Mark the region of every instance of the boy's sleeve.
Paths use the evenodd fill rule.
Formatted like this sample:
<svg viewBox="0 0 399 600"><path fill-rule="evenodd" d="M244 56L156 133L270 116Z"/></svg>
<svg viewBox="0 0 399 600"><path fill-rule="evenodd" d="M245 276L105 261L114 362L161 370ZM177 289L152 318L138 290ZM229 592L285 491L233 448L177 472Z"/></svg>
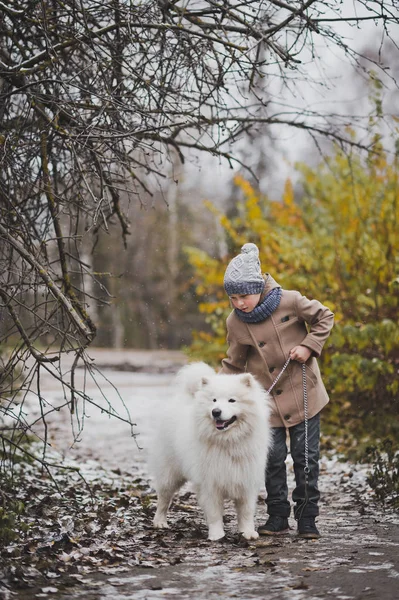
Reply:
<svg viewBox="0 0 399 600"><path fill-rule="evenodd" d="M316 357L320 356L321 352L333 326L334 322L334 315L330 309L316 300L310 300L298 293L296 300L297 312L298 318L306 322L309 326L309 333L301 343L301 345L305 346L312 350Z"/></svg>
<svg viewBox="0 0 399 600"><path fill-rule="evenodd" d="M234 339L228 334L227 339L228 345L227 354L227 358L222 360L222 367L220 373L225 374L239 374L245 372L246 369L247 357L249 346L241 344Z"/></svg>

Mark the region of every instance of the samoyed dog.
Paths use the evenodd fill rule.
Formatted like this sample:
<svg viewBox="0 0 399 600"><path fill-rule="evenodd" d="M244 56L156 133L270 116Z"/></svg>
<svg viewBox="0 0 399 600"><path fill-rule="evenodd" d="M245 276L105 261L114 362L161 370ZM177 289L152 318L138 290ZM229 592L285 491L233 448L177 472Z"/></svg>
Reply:
<svg viewBox="0 0 399 600"><path fill-rule="evenodd" d="M157 495L157 508L153 523L156 528L167 528L167 511L175 493L187 480L193 484L199 503L205 514L209 531L208 540L217 540L224 537L223 516L224 499L233 499L237 513L238 529L247 540L259 538L253 523L258 493L264 485L265 467L271 436L269 421L270 406L267 393L251 374L232 375L218 374L205 363L193 363L182 368L177 375L177 390L174 398L166 402L149 455L149 465Z"/></svg>

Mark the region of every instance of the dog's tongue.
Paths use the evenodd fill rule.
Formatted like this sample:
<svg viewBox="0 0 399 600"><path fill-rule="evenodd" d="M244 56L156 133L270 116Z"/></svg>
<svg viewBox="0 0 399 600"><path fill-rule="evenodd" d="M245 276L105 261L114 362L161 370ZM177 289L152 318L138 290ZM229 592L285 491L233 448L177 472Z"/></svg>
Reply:
<svg viewBox="0 0 399 600"><path fill-rule="evenodd" d="M225 424L225 421L220 420L216 420L216 425L217 429L223 429Z"/></svg>

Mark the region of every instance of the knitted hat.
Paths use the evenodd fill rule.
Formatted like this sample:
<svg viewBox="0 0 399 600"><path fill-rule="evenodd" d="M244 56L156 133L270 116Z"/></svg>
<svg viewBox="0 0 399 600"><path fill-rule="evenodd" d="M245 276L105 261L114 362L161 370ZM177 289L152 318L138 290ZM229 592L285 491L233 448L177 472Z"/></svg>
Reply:
<svg viewBox="0 0 399 600"><path fill-rule="evenodd" d="M224 278L224 288L228 295L237 294L258 294L263 291L265 284L264 279L262 275L259 257L259 251L256 245L252 243L245 243L241 249L241 254L232 259L227 267Z"/></svg>

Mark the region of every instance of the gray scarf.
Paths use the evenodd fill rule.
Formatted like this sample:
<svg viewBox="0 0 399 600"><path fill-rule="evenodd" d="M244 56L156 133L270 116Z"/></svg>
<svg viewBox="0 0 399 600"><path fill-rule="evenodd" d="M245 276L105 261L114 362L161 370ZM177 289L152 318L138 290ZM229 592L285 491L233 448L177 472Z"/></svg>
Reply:
<svg viewBox="0 0 399 600"><path fill-rule="evenodd" d="M276 310L280 303L282 292L281 286L273 289L268 293L267 293L262 302L255 307L251 312L247 313L238 309L235 309L235 313L240 320L246 323L257 323L266 319Z"/></svg>

